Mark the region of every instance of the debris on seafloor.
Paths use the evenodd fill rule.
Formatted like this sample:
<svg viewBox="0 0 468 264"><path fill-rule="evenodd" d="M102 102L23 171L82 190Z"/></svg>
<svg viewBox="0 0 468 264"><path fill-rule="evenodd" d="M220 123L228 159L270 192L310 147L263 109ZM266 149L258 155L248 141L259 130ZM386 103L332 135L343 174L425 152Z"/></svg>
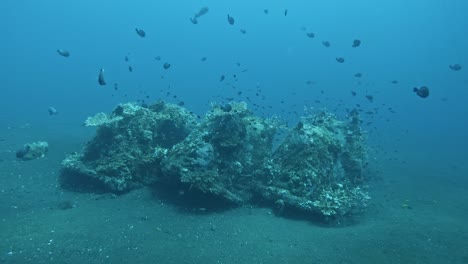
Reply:
<svg viewBox="0 0 468 264"><path fill-rule="evenodd" d="M44 157L48 151L48 143L44 141L37 141L39 142L28 143L16 151L16 157L21 160L26 161Z"/></svg>

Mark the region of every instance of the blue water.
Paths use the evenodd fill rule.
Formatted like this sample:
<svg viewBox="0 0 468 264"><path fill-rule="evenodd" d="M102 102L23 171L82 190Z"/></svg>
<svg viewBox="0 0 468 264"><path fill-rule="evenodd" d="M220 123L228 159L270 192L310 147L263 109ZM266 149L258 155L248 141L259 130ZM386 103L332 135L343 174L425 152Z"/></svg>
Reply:
<svg viewBox="0 0 468 264"><path fill-rule="evenodd" d="M341 116L359 103L364 110L375 114L363 114L364 128L368 133L369 143L380 163L396 159L404 164L436 167L450 178L451 182L466 181L468 138L468 51L467 18L468 2L461 0L441 1L435 0L275 1L130 1L114 0L52 1L2 0L0 4L0 122L2 129L28 124L42 128L45 135L49 126L68 124L79 126L87 117L101 111L108 112L119 103L144 99L148 103L160 99L175 103L184 102L187 109L201 115L208 110L211 102L226 102L227 98L247 102L256 114L264 116L279 115L293 125L304 112L304 106L315 110L327 109ZM199 19L195 26L188 19L205 5L210 11ZM431 95L424 99L412 92L415 86L428 86ZM104 68L107 86L99 86L97 78L100 68ZM72 54L67 58L58 55L56 49L66 49ZM59 111L58 116L49 116L47 110L51 105ZM140 38L134 28L145 29L146 37ZM361 47L351 47L354 38L362 41ZM463 68L457 72L448 68L459 63ZM235 18L235 25L228 25L227 14ZM172 65L167 71L161 66L165 61ZM450 168L457 168L456 176L450 177ZM345 63L336 63L336 57L345 57ZM315 32L315 38L307 38L307 32ZM331 47L324 47L321 41L330 41ZM370 103L364 95L372 95L375 99ZM353 77L358 72L363 74L362 78ZM221 75L227 76L223 82L219 81ZM112 89L115 82L120 90ZM130 64L134 72L127 71Z"/></svg>

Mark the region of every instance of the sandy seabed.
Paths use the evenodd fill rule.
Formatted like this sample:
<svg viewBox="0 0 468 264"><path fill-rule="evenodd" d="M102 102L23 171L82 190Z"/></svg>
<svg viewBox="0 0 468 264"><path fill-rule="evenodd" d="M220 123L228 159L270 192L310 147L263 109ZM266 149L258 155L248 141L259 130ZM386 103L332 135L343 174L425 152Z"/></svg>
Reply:
<svg viewBox="0 0 468 264"><path fill-rule="evenodd" d="M0 263L226 263L393 263L468 263L468 185L467 172L457 168L433 167L425 162L409 161L404 163L395 161L380 166L379 180L372 181L369 189L372 199L367 211L352 223L330 226L297 217L278 217L268 208L247 206L223 211L210 212L199 208L189 208L161 197L148 187L120 196L73 192L61 189L58 183L60 163L68 153L81 150L84 143L93 136L92 130L70 126L49 128L47 134L30 127L22 128L0 128ZM43 139L49 142L50 150L46 157L34 161L22 162L15 159L15 150L25 143Z"/></svg>

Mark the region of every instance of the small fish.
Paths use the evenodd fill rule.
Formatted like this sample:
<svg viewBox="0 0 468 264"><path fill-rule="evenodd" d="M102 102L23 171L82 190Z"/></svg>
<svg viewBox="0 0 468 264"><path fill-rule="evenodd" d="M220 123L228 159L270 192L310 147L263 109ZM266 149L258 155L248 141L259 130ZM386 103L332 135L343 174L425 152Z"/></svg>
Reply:
<svg viewBox="0 0 468 264"><path fill-rule="evenodd" d="M114 83L114 90L116 90L117 92L118 88L118 84L116 83Z"/></svg>
<svg viewBox="0 0 468 264"><path fill-rule="evenodd" d="M161 59L161 57L159 56L157 56L153 58L157 61L160 61Z"/></svg>
<svg viewBox="0 0 468 264"><path fill-rule="evenodd" d="M30 145L28 144L24 145L23 147L16 151L16 157L20 159L24 158L26 155L31 149Z"/></svg>
<svg viewBox="0 0 468 264"><path fill-rule="evenodd" d="M327 46L327 48L331 46L331 43L328 41L322 41L322 43L326 48Z"/></svg>
<svg viewBox="0 0 468 264"><path fill-rule="evenodd" d="M361 78L362 76L362 74L360 73L356 73L354 76L358 78Z"/></svg>
<svg viewBox="0 0 468 264"><path fill-rule="evenodd" d="M306 33L307 37L312 38L316 37L315 36L315 34L311 32L310 33Z"/></svg>
<svg viewBox="0 0 468 264"><path fill-rule="evenodd" d="M207 58L206 57L202 57L201 60L202 62L203 60L203 62L207 60Z"/></svg>
<svg viewBox="0 0 468 264"><path fill-rule="evenodd" d="M221 75L220 78L219 82L220 81L221 82L225 80L225 76L223 75Z"/></svg>
<svg viewBox="0 0 468 264"><path fill-rule="evenodd" d="M98 77L98 81L99 85L106 85L106 82L104 76L104 69L100 69L100 71Z"/></svg>
<svg viewBox="0 0 468 264"><path fill-rule="evenodd" d="M288 14L288 9L285 9L284 12L284 16L287 16Z"/></svg>
<svg viewBox="0 0 468 264"><path fill-rule="evenodd" d="M194 15L194 19L196 19L208 13L209 9L208 7L203 7Z"/></svg>
<svg viewBox="0 0 468 264"><path fill-rule="evenodd" d="M398 81L396 80L392 80L391 83L394 84L398 84Z"/></svg>
<svg viewBox="0 0 468 264"><path fill-rule="evenodd" d="M267 9L262 10L264 11L264 14L268 14L269 12L269 10Z"/></svg>
<svg viewBox="0 0 468 264"><path fill-rule="evenodd" d="M57 115L58 113L58 112L55 107L49 107L48 110L49 115Z"/></svg>
<svg viewBox="0 0 468 264"><path fill-rule="evenodd" d="M453 65L449 65L449 68L454 71L458 71L462 69L462 66L459 64L455 64Z"/></svg>
<svg viewBox="0 0 468 264"><path fill-rule="evenodd" d="M163 64L163 68L166 70L170 68L171 66L171 64L170 64L166 62L166 63Z"/></svg>
<svg viewBox="0 0 468 264"><path fill-rule="evenodd" d="M242 34L246 34L246 30L244 29L240 29L240 31Z"/></svg>
<svg viewBox="0 0 468 264"><path fill-rule="evenodd" d="M70 52L67 50L61 49L57 49L57 53L62 56L64 57L68 57L70 56Z"/></svg>
<svg viewBox="0 0 468 264"><path fill-rule="evenodd" d="M423 86L419 88L415 87L413 88L413 92L415 92L419 97L423 98L427 98L429 95L429 88L425 86Z"/></svg>
<svg viewBox="0 0 468 264"><path fill-rule="evenodd" d="M227 16L227 20L230 25L234 25L235 21L233 17L228 14Z"/></svg>
<svg viewBox="0 0 468 264"><path fill-rule="evenodd" d="M193 24L198 24L198 20L195 18L190 18L190 20L192 23Z"/></svg>
<svg viewBox="0 0 468 264"><path fill-rule="evenodd" d="M338 63L344 63L345 61L343 57L337 57L336 60Z"/></svg>
<svg viewBox="0 0 468 264"><path fill-rule="evenodd" d="M374 99L372 95L367 95L365 96L368 101L373 102L373 98Z"/></svg>
<svg viewBox="0 0 468 264"><path fill-rule="evenodd" d="M129 72L133 72L133 70L132 66L129 66L128 68Z"/></svg>
<svg viewBox="0 0 468 264"><path fill-rule="evenodd" d="M356 48L354 47L359 47L361 45L361 41L357 39L355 39L352 44L352 47Z"/></svg>
<svg viewBox="0 0 468 264"><path fill-rule="evenodd" d="M125 62L128 62L129 60L128 56L125 56L124 60L125 58Z"/></svg>
<svg viewBox="0 0 468 264"><path fill-rule="evenodd" d="M351 91L352 96L356 96L357 94L355 91Z"/></svg>
<svg viewBox="0 0 468 264"><path fill-rule="evenodd" d="M141 37L142 38L144 38L146 36L146 32L142 29L135 28L137 35Z"/></svg>

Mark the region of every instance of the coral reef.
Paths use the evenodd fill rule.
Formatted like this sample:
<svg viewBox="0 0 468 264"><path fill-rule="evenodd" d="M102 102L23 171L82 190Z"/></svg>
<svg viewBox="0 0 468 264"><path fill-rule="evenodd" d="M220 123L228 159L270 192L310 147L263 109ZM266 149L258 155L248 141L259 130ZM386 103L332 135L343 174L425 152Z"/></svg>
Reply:
<svg viewBox="0 0 468 264"><path fill-rule="evenodd" d="M200 122L196 122L194 116L182 107L159 101L146 108L130 103L117 106L110 114L101 113L86 120L85 125L97 127L97 134L86 146L83 152L70 155L63 162L62 179L89 179L93 185L100 185L109 191L116 193L126 192L139 186L159 184L178 191L198 193L207 197L207 204L211 198L238 205L253 202L259 198L282 211L287 208L326 217L341 217L362 210L366 205L369 197L363 188L366 159L364 140L357 111L351 111L348 121L341 121L328 112L321 112L303 117L273 152L273 141L281 124L275 118L268 119L255 116L243 102L221 105L213 104L211 109Z"/></svg>
<svg viewBox="0 0 468 264"><path fill-rule="evenodd" d="M290 207L322 214L326 216L343 215L350 213L355 209L365 206L364 202L368 196L359 186L363 179L363 169L366 162L366 155L363 145L363 136L359 126L359 120L357 111L352 111L350 115L350 122L342 122L330 113L322 112L302 118L275 152L273 156L273 162L277 167L277 171L266 185L259 189L259 195L274 202L281 211L285 207Z"/></svg>
<svg viewBox="0 0 468 264"><path fill-rule="evenodd" d="M86 146L82 154L73 154L66 158L62 163L64 169L63 174L65 183L67 175L96 179L100 182L110 191L118 193L128 191L144 184L151 184L156 181L160 172L159 163L169 148L181 141L187 136L196 124L194 116L178 106L159 101L147 108L130 103L117 106L109 116L103 113L87 119L86 126L97 126L97 135Z"/></svg>
<svg viewBox="0 0 468 264"><path fill-rule="evenodd" d="M247 108L246 103L232 103L223 107L215 105L198 126L185 140L174 146L162 163L162 173L164 181L181 182L186 189L195 189L205 193L221 197L230 202L240 204L248 201L251 197L251 188L258 171L263 169L265 161L270 156L273 138L276 130L273 120L262 119L253 115Z"/></svg>

